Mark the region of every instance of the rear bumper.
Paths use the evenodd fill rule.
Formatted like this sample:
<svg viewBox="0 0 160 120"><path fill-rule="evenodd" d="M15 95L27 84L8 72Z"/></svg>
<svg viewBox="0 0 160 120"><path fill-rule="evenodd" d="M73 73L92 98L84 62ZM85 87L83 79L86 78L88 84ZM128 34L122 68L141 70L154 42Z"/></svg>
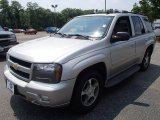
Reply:
<svg viewBox="0 0 160 120"><path fill-rule="evenodd" d="M0 45L0 53L5 53L12 47L20 43L18 42L10 42L12 43L8 43L8 45Z"/></svg>
<svg viewBox="0 0 160 120"><path fill-rule="evenodd" d="M18 95L19 95L28 101L33 102L31 103L37 104L43 106L57 107L67 105L70 103L71 98L74 85L75 80L74 79L65 81L61 81L60 83L56 84L50 84L42 83L34 81L32 81L28 83L17 78L11 74L7 66L6 65L4 72L5 80L8 80L14 83L16 89L15 90L15 94Z"/></svg>

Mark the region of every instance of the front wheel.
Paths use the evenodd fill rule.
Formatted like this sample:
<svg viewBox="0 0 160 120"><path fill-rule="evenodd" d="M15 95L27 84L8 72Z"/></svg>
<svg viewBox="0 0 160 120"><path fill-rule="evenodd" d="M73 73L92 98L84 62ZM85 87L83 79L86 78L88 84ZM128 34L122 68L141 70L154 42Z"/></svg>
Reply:
<svg viewBox="0 0 160 120"><path fill-rule="evenodd" d="M148 48L144 56L143 60L141 64L141 71L143 71L147 70L150 64L151 56L151 52Z"/></svg>
<svg viewBox="0 0 160 120"><path fill-rule="evenodd" d="M93 109L96 105L97 104L102 92L103 84L101 75L98 72L94 71L90 71L85 74L84 74L78 78L76 84L73 95L71 103L71 107L75 112L82 113L86 113Z"/></svg>

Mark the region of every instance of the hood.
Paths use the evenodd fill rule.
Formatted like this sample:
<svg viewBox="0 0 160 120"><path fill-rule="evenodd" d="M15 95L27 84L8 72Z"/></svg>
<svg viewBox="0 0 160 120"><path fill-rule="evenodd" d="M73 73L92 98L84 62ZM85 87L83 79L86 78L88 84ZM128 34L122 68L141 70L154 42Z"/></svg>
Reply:
<svg viewBox="0 0 160 120"><path fill-rule="evenodd" d="M73 59L71 58L76 57L82 54L85 54L87 51L83 50L84 48L85 49L95 43L95 41L87 40L70 39L66 38L44 37L46 38L36 39L38 40L32 40L28 42L20 44L10 49L8 53L10 55L20 59L25 60L29 62L38 63L45 63L60 62L60 59L64 59L64 57L69 56L70 58L68 59ZM83 51L83 53L78 52L82 49ZM76 51L78 53L75 55Z"/></svg>
<svg viewBox="0 0 160 120"><path fill-rule="evenodd" d="M14 33L7 31L0 31L0 35L3 35L1 34L6 35L14 34Z"/></svg>

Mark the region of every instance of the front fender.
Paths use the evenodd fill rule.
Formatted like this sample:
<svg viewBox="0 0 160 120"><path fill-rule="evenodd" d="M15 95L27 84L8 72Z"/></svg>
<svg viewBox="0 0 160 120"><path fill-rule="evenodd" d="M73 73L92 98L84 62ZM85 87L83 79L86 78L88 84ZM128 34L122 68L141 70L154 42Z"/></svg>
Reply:
<svg viewBox="0 0 160 120"><path fill-rule="evenodd" d="M105 53L99 53L97 54L91 55L87 55L79 57L68 62L64 64L63 65L63 69L62 80L67 80L75 78L79 75L80 72L89 67L93 65L98 63L103 62L105 63L106 59L106 57Z"/></svg>

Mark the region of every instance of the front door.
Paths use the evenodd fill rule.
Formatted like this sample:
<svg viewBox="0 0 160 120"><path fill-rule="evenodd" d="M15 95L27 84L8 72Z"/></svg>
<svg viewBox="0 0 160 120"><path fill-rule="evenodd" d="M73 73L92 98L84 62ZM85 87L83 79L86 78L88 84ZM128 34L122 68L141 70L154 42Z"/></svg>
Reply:
<svg viewBox="0 0 160 120"><path fill-rule="evenodd" d="M112 67L111 74L112 75L118 74L119 72L123 71L128 68L135 63L134 62L134 61L136 57L135 52L135 42L132 38L131 36L131 38L128 40L124 41L120 41L116 42L112 41L110 49L111 53L111 63ZM132 36L131 23L130 25L130 20L128 16L124 17L121 17L118 19L114 29L112 35L116 34L118 32L127 32Z"/></svg>

